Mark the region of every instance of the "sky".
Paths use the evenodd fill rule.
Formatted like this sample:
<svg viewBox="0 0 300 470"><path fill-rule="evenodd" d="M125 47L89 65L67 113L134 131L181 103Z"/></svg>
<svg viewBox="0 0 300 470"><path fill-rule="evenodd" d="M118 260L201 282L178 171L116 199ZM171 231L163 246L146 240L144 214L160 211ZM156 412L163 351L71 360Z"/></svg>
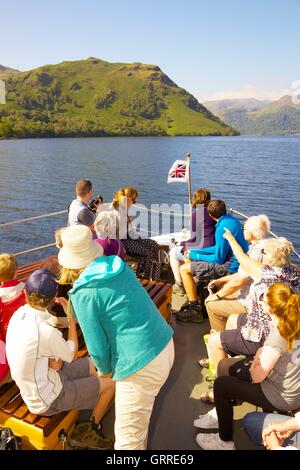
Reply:
<svg viewBox="0 0 300 470"><path fill-rule="evenodd" d="M203 101L210 99L254 97L260 99L276 99L285 94L291 94L292 83L300 78L299 48L300 44L300 0L95 0L53 0L46 2L39 0L0 0L0 64L24 71L44 65L70 60L84 59L91 56L112 62L139 62L158 65L171 79Z"/></svg>

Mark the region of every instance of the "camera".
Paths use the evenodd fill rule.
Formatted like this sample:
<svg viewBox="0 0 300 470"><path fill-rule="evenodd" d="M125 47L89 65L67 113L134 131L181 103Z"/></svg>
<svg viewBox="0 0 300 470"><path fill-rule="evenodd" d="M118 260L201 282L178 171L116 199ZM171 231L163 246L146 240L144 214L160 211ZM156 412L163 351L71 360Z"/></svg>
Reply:
<svg viewBox="0 0 300 470"><path fill-rule="evenodd" d="M88 206L90 210L94 213L98 212L97 211L98 206L103 203L103 197L101 195L97 195L96 198L95 198L90 201Z"/></svg>
<svg viewBox="0 0 300 470"><path fill-rule="evenodd" d="M207 287L209 291L210 294L214 294L215 293L219 290L217 286L215 284L211 283L207 286Z"/></svg>

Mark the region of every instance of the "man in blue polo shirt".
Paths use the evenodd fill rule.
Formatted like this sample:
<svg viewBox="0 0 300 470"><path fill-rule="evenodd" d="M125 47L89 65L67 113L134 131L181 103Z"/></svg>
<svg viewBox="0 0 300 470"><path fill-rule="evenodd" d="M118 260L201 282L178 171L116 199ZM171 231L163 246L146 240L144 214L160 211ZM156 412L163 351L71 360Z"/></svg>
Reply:
<svg viewBox="0 0 300 470"><path fill-rule="evenodd" d="M223 236L225 227L230 230L245 252L248 250L248 244L244 237L242 225L238 219L227 213L226 204L222 201L218 200L214 200L209 203L207 208L209 215L217 222L215 234L215 246L187 251L185 254L186 263L180 269L184 287L188 298L188 300L176 314L177 320L189 322L200 323L204 320L197 294L197 286L194 277L199 281L204 279L206 281L218 278L224 276L227 272L230 274L237 272L239 264L236 258L233 254L228 242Z"/></svg>

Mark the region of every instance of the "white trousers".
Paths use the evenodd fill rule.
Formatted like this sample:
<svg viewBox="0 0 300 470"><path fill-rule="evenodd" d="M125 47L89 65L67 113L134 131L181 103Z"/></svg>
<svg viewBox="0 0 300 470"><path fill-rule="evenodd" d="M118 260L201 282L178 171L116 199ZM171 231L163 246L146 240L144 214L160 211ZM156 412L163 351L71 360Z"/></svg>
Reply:
<svg viewBox="0 0 300 470"><path fill-rule="evenodd" d="M147 446L148 431L149 423L155 399L159 391L166 381L168 377L174 361L174 347L173 338L162 352L153 360L140 370L125 379L116 382L116 386L115 407L116 411L115 432L115 450L145 450Z"/></svg>

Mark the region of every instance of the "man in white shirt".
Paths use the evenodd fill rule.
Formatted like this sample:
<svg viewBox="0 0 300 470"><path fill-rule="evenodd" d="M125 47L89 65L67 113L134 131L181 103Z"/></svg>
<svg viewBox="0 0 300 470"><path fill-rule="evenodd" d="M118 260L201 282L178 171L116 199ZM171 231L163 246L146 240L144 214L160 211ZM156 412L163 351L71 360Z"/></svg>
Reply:
<svg viewBox="0 0 300 470"><path fill-rule="evenodd" d="M57 289L57 284L51 272L41 268L30 275L25 285L26 305L18 309L12 317L8 327L6 345L6 351L12 377L19 388L22 398L31 412L40 415L49 416L74 409L93 409L91 421L87 423L81 423L74 434L73 444L79 447L102 449L112 449L113 441L104 437L101 432L100 422L114 397L114 384L110 378L98 378L95 367L90 358L83 358L76 360L78 348L76 321L71 311L69 318L69 329L67 342L61 332L49 324L50 316L46 308L55 300ZM63 298L56 299L64 308L67 314L67 300Z"/></svg>

